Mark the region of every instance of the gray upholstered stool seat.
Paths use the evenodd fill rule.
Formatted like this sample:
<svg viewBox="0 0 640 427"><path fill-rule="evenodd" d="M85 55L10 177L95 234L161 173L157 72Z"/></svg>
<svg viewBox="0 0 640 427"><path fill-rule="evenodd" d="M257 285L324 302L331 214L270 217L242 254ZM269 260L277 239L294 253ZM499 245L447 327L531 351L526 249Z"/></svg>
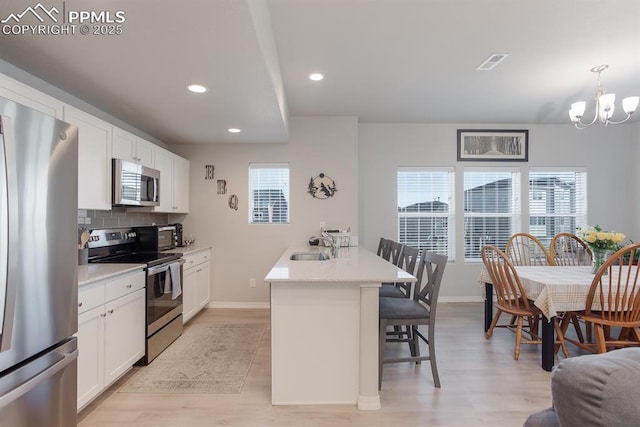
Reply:
<svg viewBox="0 0 640 427"><path fill-rule="evenodd" d="M406 296L402 289L390 283L383 283L379 290L379 295L382 299L384 297L393 298L406 298Z"/></svg>
<svg viewBox="0 0 640 427"><path fill-rule="evenodd" d="M429 317L429 309L413 299L403 298L380 298L379 303L379 316L388 319L420 319Z"/></svg>

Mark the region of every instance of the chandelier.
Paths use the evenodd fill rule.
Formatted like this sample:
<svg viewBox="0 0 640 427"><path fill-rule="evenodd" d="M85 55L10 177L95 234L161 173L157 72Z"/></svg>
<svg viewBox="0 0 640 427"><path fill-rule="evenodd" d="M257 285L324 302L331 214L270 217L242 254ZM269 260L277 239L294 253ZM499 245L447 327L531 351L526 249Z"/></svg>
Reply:
<svg viewBox="0 0 640 427"><path fill-rule="evenodd" d="M569 115L573 124L579 129L584 129L598 122L604 126L611 124L618 124L623 123L630 119L631 114L637 109L640 97L636 96L627 97L622 100L622 107L626 117L618 121L611 120L615 109L615 93L606 93L605 89L601 86L601 72L607 69L609 65L601 65L592 68L590 71L597 74L597 89L595 97L595 113L593 119L589 122L583 122L582 120L586 107L586 102L582 101L573 103L569 111Z"/></svg>

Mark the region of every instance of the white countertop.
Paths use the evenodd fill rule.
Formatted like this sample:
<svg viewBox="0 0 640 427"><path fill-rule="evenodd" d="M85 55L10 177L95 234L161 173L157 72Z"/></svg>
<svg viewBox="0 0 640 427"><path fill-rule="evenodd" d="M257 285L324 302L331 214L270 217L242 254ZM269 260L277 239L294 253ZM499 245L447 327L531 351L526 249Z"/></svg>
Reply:
<svg viewBox="0 0 640 427"><path fill-rule="evenodd" d="M324 261L293 261L289 259L291 254L297 252L322 252L329 249L323 247L295 246L287 249L274 265L263 281L272 283L285 282L309 283L328 282L367 282L371 283L394 282L415 282L416 278L408 273L385 260L368 250L361 247L341 247L337 258Z"/></svg>
<svg viewBox="0 0 640 427"><path fill-rule="evenodd" d="M183 255L188 255L205 250L211 249L211 245L201 245L195 244L197 245L178 247L164 251L162 252L165 253L179 253Z"/></svg>
<svg viewBox="0 0 640 427"><path fill-rule="evenodd" d="M94 263L96 264L78 265L78 286L88 285L87 284L112 277L121 274L138 270L143 270L147 264L104 264Z"/></svg>
<svg viewBox="0 0 640 427"><path fill-rule="evenodd" d="M123 264L117 263L109 264L93 263L95 264L79 265L78 268L78 286L82 286L101 280L105 279L125 273L138 270L143 270L146 266L146 264ZM209 249L211 249L211 246L203 245L193 245L189 247L180 247L165 251L165 253L179 253L183 255L187 255Z"/></svg>

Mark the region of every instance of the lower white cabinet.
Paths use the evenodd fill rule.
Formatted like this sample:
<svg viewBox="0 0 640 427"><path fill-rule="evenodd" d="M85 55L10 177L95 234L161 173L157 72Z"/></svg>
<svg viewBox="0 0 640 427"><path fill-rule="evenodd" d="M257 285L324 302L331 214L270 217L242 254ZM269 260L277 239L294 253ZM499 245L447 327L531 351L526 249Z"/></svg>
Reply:
<svg viewBox="0 0 640 427"><path fill-rule="evenodd" d="M183 274L183 323L189 320L203 308L206 307L210 300L210 265L211 249L207 249L182 256L185 260Z"/></svg>
<svg viewBox="0 0 640 427"><path fill-rule="evenodd" d="M78 394L77 409L81 409L128 370L138 360L145 355L145 271L138 271L80 287L78 295L78 346L79 350L78 365Z"/></svg>

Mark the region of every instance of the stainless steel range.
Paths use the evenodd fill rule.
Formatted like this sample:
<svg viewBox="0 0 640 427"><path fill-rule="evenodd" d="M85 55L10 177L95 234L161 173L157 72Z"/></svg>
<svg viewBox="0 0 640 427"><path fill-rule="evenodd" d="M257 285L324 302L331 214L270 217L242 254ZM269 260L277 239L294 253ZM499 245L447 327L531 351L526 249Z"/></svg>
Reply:
<svg viewBox="0 0 640 427"><path fill-rule="evenodd" d="M167 253L145 250L141 248L149 249L140 243L135 228L92 229L89 244L89 263L133 263L146 264L146 350L143 363L148 364L176 339L182 334L183 326L182 312L183 308L181 287L183 272L182 265L184 261L179 253Z"/></svg>

